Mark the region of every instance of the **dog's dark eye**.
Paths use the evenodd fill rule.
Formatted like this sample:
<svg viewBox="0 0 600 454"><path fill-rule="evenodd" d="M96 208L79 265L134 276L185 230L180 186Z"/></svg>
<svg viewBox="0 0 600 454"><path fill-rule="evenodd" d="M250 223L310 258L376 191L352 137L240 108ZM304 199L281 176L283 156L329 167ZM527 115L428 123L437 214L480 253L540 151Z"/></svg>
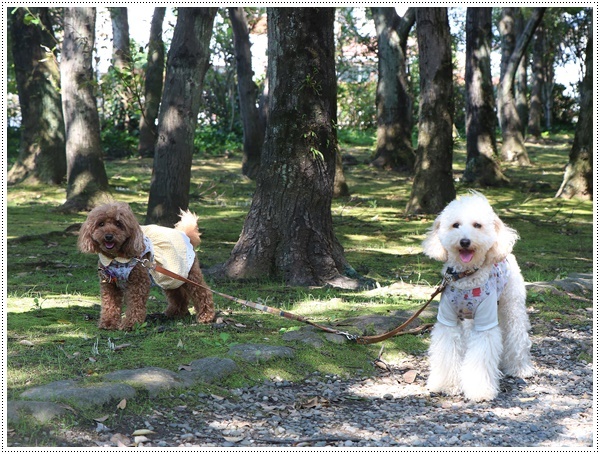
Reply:
<svg viewBox="0 0 600 454"><path fill-rule="evenodd" d="M479 229L483 226L482 225L478 223L474 223L473 226L474 228Z"/></svg>
<svg viewBox="0 0 600 454"><path fill-rule="evenodd" d="M460 227L460 223L456 222L458 223L455 223L451 226L454 228L458 228Z"/></svg>
<svg viewBox="0 0 600 454"><path fill-rule="evenodd" d="M120 221L116 221L115 223L116 227L121 228L123 227L121 222Z"/></svg>
<svg viewBox="0 0 600 454"><path fill-rule="evenodd" d="M101 222L97 225L100 227L104 227L105 223L103 222Z"/></svg>

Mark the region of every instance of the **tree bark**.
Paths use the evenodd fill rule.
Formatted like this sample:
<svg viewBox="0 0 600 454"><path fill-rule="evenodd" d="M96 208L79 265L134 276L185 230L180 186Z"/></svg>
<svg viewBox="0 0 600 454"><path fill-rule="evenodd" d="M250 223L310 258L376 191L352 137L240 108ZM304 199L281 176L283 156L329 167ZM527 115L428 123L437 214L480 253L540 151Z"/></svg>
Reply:
<svg viewBox="0 0 600 454"><path fill-rule="evenodd" d="M334 235L331 210L337 146L336 82L333 32L334 8L268 8L268 76L270 84L269 120L256 191L240 237L223 269L225 275L232 279L280 278L290 285L355 284L341 275L348 266L341 246Z"/></svg>
<svg viewBox="0 0 600 454"><path fill-rule="evenodd" d="M60 91L60 74L55 55L51 51L57 44L52 32L52 25L47 8L35 8L18 8L13 14L9 14L9 24L12 40L12 49L21 114L21 135L18 159L7 175L7 184L14 184L26 180L31 183L60 184L66 176L66 164L65 133ZM39 18L40 24L25 24L27 10Z"/></svg>
<svg viewBox="0 0 600 454"><path fill-rule="evenodd" d="M590 26L586 51L586 72L581 87L580 100L580 111L574 140L569 157L569 163L566 169L563 182L555 197L568 198L575 198L593 200L593 162L594 140L592 132L594 128L593 99L594 93L593 88L593 44L592 27Z"/></svg>
<svg viewBox="0 0 600 454"><path fill-rule="evenodd" d="M543 63L544 59L544 38L545 30L542 22L538 27L534 36L532 56L532 79L530 97L530 104L528 122L528 133L536 139L541 139L541 127L543 114L542 99L542 88L544 81Z"/></svg>
<svg viewBox="0 0 600 454"><path fill-rule="evenodd" d="M139 157L153 157L155 145L158 134L156 123L158 114L163 87L163 81L165 50L162 37L163 25L166 9L165 7L156 7L153 14L148 45L147 65L146 65L144 89L144 104L142 110L142 115L140 121L140 132L138 150Z"/></svg>
<svg viewBox="0 0 600 454"><path fill-rule="evenodd" d="M112 57L114 67L121 71L129 70L131 67L130 42L127 7L110 7L109 9L111 18L113 39L113 46Z"/></svg>
<svg viewBox="0 0 600 454"><path fill-rule="evenodd" d="M524 138L525 137L527 128L528 118L528 61L529 61L527 48L526 48L522 57L519 62L515 78L515 98L516 106L522 128L521 132ZM523 14L519 8L516 15L516 26L517 36L520 36L524 28L524 23Z"/></svg>
<svg viewBox="0 0 600 454"><path fill-rule="evenodd" d="M498 96L501 97L501 125L503 140L501 152L502 159L509 162L516 162L520 165L529 165L530 161L524 144L523 129L517 109L515 98L514 83L518 65L538 25L542 20L545 9L544 7L538 7L533 10L531 16L518 40L505 68L505 72L501 79Z"/></svg>
<svg viewBox="0 0 600 454"><path fill-rule="evenodd" d="M154 223L172 227L177 222L180 209L188 209L194 134L198 123L198 114L201 102L203 81L209 64L209 45L217 8L190 7L178 9L178 17L167 61L167 70L159 118L158 132L146 219L146 223Z"/></svg>
<svg viewBox="0 0 600 454"><path fill-rule="evenodd" d="M501 171L496 144L496 121L491 70L492 8L468 7L466 19L466 68L465 72L466 92L466 137L467 159L463 182L468 183L474 183L484 186L502 186L509 182Z"/></svg>
<svg viewBox="0 0 600 454"><path fill-rule="evenodd" d="M243 7L230 7L228 9L233 31L237 76L240 113L243 125L243 150L242 173L252 179L256 179L260 166L260 158L264 140L265 126L260 120L259 110L257 106L258 88L253 79L251 46L249 36L248 25Z"/></svg>
<svg viewBox="0 0 600 454"><path fill-rule="evenodd" d="M96 103L95 82L92 66L92 55L95 37L96 8L65 7L63 16L64 36L61 56L62 102L66 133L67 175L67 199L62 209L68 211L79 211L89 209L107 199L109 190L108 180L103 161L100 134L100 125Z"/></svg>
<svg viewBox="0 0 600 454"><path fill-rule="evenodd" d="M409 84L406 61L406 50L408 35L415 21L415 13L414 8L409 8L405 13L404 17L400 18L393 7L371 7L378 37L378 80L376 96L377 116L377 141L375 157L371 165L386 169L414 171L415 155L412 145L412 101Z"/></svg>
<svg viewBox="0 0 600 454"><path fill-rule="evenodd" d="M453 181L452 168L453 142L452 132L453 127L452 92L452 57L450 45L451 40L446 8L416 8L417 36L419 51L420 93L419 132L415 176L410 197L406 211L410 213L436 213L442 210L456 195Z"/></svg>

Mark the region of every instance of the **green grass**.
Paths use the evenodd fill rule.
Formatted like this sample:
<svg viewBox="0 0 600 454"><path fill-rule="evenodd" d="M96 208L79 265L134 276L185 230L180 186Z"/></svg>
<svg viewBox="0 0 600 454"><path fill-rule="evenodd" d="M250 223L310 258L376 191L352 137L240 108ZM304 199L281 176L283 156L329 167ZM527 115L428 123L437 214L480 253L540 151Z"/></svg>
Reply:
<svg viewBox="0 0 600 454"><path fill-rule="evenodd" d="M14 399L27 388L70 377L95 382L105 373L120 369L156 366L173 370L200 357L225 355L232 344L250 342L287 345L281 337L282 330L297 329L298 323L238 306L216 296L217 309L243 328L229 324L220 329L196 324L192 318L180 321L153 320L131 333L99 331L96 326L99 309L99 290L95 271L96 257L77 252L73 225L85 220L85 213L67 215L54 211L65 199L65 188L25 185L8 188L7 259L7 375L8 397ZM345 169L352 196L334 201L332 208L335 232L345 249L348 261L360 273L386 286L398 281L437 284L441 265L422 256L420 244L434 216L406 216L403 212L411 190L410 176L377 170L365 164L372 153L373 135L341 133L343 151L357 157L360 164ZM483 190L502 218L522 235L515 250L527 281L551 280L575 272L591 272L593 243L592 202L554 200L569 153L568 136L555 136L544 145L528 144L532 167L505 166L505 172L513 184L508 188ZM254 183L240 175L241 156L193 160L190 208L199 215L203 239L198 255L206 268L224 262L238 239L253 195ZM250 282L212 282L208 283L222 292L288 310L322 322L365 314L382 314L399 309L413 310L423 302L385 293L379 295L322 288L294 288L272 281ZM320 350L298 343L295 358L246 367L221 385L225 388L259 381L277 376L289 380L299 380L314 371L344 375L368 374L381 346L338 345L328 344ZM152 168L151 160L134 158L106 162L114 198L130 203L140 219L144 218ZM529 296L538 316L546 321L581 313L590 303L568 301L552 294ZM386 341L385 356L391 360L427 349L427 336L403 336ZM456 146L454 173L458 179L464 167L465 143L459 141ZM164 296L154 289L149 304L149 313L165 310ZM469 189L456 183L459 194ZM110 345L128 345L115 351Z"/></svg>

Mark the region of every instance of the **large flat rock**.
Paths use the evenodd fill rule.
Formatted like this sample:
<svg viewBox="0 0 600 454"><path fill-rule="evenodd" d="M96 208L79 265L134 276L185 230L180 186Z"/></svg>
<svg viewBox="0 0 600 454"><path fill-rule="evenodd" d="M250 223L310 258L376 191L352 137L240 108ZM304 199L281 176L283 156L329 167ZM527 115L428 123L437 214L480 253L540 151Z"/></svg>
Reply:
<svg viewBox="0 0 600 454"><path fill-rule="evenodd" d="M188 386L188 382L178 374L169 370L156 367L148 367L130 370L122 370L109 373L104 376L104 380L112 382L122 382L137 388L142 388L146 390L150 397L155 397L162 391L170 389L182 388Z"/></svg>
<svg viewBox="0 0 600 454"><path fill-rule="evenodd" d="M258 344L239 344L231 347L228 353L231 356L247 362L256 363L265 362L275 358L290 358L294 356L294 350L288 347L273 346Z"/></svg>

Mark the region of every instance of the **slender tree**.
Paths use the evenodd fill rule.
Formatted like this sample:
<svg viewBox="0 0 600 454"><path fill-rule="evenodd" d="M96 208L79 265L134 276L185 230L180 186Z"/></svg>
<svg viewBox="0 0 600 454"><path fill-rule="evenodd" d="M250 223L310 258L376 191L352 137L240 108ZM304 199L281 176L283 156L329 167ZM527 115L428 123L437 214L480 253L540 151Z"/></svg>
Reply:
<svg viewBox="0 0 600 454"><path fill-rule="evenodd" d="M333 27L334 8L311 7L307 8L268 8L268 76L270 84L269 119L255 194L240 237L223 269L225 276L236 279L279 277L290 285L320 285L326 283L337 285L356 284L341 275L348 266L341 246L334 235L331 210L337 146L336 119L336 82Z"/></svg>
<svg viewBox="0 0 600 454"><path fill-rule="evenodd" d="M465 72L466 94L466 133L467 161L463 181L467 183L475 183L485 186L497 186L506 184L508 180L501 171L496 144L496 121L491 70L492 8L468 7L466 19L466 68Z"/></svg>
<svg viewBox="0 0 600 454"><path fill-rule="evenodd" d="M515 78L515 96L516 108L518 113L521 126L521 132L524 138L525 137L528 123L528 88L529 90L528 84L529 48L527 46L519 62ZM517 36L520 36L524 28L524 20L522 12L518 7L515 19L515 27Z"/></svg>
<svg viewBox="0 0 600 454"><path fill-rule="evenodd" d="M523 130L520 117L517 110L514 87L515 83L515 78L519 63L534 33L536 28L542 19L546 8L542 7L538 7L533 9L531 16L518 39L505 67L503 76L501 78L498 95L501 100L499 103L502 134L503 141L502 145L501 154L503 160L511 162L517 162L521 165L529 165L530 163L524 143Z"/></svg>
<svg viewBox="0 0 600 454"><path fill-rule="evenodd" d="M145 74L144 91L144 101L140 123L138 153L140 157L150 157L154 156L154 149L158 133L156 123L158 115L163 86L165 50L162 37L163 25L166 9L165 7L156 7L152 17Z"/></svg>
<svg viewBox="0 0 600 454"><path fill-rule="evenodd" d="M217 8L194 7L188 8L178 8L178 16L170 49L168 54L166 76L159 117L158 134L149 197L146 222L170 226L177 222L180 209L188 209L194 134L197 126L204 79L209 63L209 45Z"/></svg>
<svg viewBox="0 0 600 454"><path fill-rule="evenodd" d="M60 73L53 50L57 42L54 37L48 8L20 8L9 14L9 24L11 36L11 43L21 114L21 135L18 159L9 172L7 178L8 185L27 180L34 183L60 184L66 176L65 132L60 93Z"/></svg>
<svg viewBox="0 0 600 454"><path fill-rule="evenodd" d="M456 197L452 172L453 141L452 80L452 67L451 40L447 12L447 8L424 7L416 9L417 37L419 49L420 90L421 96L419 108L419 130L415 176L409 201L406 209L408 213L436 213L442 210L446 204Z"/></svg>
<svg viewBox="0 0 600 454"><path fill-rule="evenodd" d="M580 109L574 141L569 156L569 163L565 171L563 182L555 197L570 198L593 199L593 159L594 143L593 136L594 124L593 99L594 95L593 84L593 41L592 26L590 25L586 50L586 72L580 90Z"/></svg>
<svg viewBox="0 0 600 454"><path fill-rule="evenodd" d="M409 8L401 19L393 7L371 7L376 28L378 40L378 80L376 96L377 116L377 140L375 157L372 164L377 167L389 169L414 171L415 154L412 145L412 105L406 59L406 49L409 32L415 21L415 13L414 8Z"/></svg>
<svg viewBox="0 0 600 454"><path fill-rule="evenodd" d="M543 67L544 63L544 40L545 28L544 21L541 22L534 35L532 54L532 69L529 116L528 117L528 133L536 139L541 139L541 123L543 116L542 93L542 89L544 82L544 72Z"/></svg>
<svg viewBox="0 0 600 454"><path fill-rule="evenodd" d="M96 8L83 7L65 7L63 19L64 34L60 65L62 86L62 103L66 134L67 176L67 199L62 208L67 211L77 211L91 208L98 203L105 200L109 191L108 180L103 161L100 134L100 123L96 104L95 81L92 66L92 55L95 37Z"/></svg>
<svg viewBox="0 0 600 454"><path fill-rule="evenodd" d="M265 133L265 124L261 120L257 105L258 93L258 88L253 79L251 46L249 36L248 25L243 7L229 7L229 14L233 31L237 76L237 80L241 119L243 124L243 150L242 173L252 179L256 179L260 165L260 159Z"/></svg>
<svg viewBox="0 0 600 454"><path fill-rule="evenodd" d="M119 130L132 131L132 102L133 98L131 85L133 72L133 66L130 49L129 25L127 7L109 7L111 19L113 37L112 42L112 64L116 75L118 79L116 86L116 95L119 105L113 120L114 127Z"/></svg>

